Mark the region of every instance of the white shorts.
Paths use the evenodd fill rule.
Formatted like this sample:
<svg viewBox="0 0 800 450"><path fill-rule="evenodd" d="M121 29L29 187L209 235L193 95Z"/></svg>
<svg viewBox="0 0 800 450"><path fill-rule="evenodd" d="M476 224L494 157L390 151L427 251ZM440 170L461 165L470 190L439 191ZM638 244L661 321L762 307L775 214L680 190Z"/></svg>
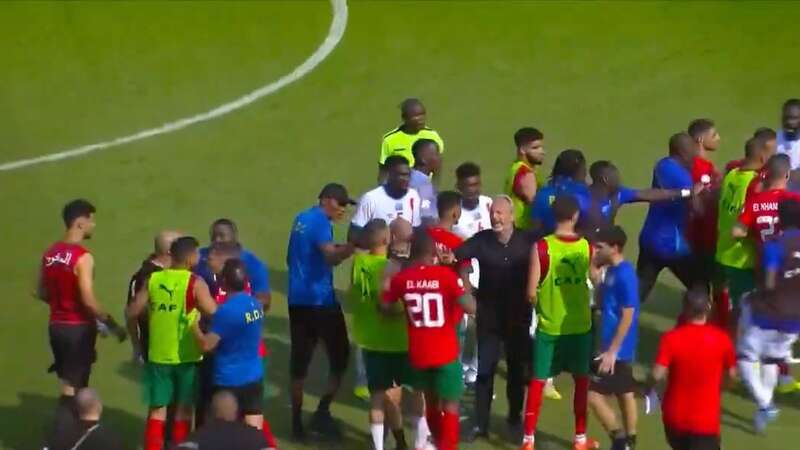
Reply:
<svg viewBox="0 0 800 450"><path fill-rule="evenodd" d="M740 359L744 359L750 361L760 361L764 359L787 360L792 356L792 346L798 339L798 334L794 333L785 333L777 330L767 329L763 329L753 324L749 324L741 336L738 343L738 354Z"/></svg>

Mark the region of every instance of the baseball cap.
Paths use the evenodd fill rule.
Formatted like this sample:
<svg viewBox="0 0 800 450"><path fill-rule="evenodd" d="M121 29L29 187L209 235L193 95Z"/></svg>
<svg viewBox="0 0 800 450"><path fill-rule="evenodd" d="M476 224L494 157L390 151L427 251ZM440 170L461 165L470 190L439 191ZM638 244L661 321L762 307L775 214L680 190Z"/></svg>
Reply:
<svg viewBox="0 0 800 450"><path fill-rule="evenodd" d="M355 205L357 202L350 198L346 189L343 185L336 183L329 183L323 187L318 197L318 199L330 198L336 200L341 205Z"/></svg>

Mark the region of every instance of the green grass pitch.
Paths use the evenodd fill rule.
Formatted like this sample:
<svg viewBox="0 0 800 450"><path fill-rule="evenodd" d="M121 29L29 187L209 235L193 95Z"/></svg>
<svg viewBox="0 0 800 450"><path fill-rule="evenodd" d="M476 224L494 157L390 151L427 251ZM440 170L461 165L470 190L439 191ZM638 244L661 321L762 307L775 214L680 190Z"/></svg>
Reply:
<svg viewBox="0 0 800 450"><path fill-rule="evenodd" d="M96 284L101 303L120 316L128 277L148 251L157 229L171 226L206 239L208 223L222 215L238 220L244 244L269 262L275 295L266 328L273 354L268 371L269 393L267 414L284 450L303 449L288 442L288 325L286 315L286 242L293 214L312 203L323 182L341 180L356 194L373 185L381 134L396 125L400 99L419 95L428 106L429 122L446 140L444 188L453 184L452 168L470 159L483 165L485 192L498 192L513 154L511 135L518 126L534 125L544 130L549 156L568 146L584 149L589 159L610 158L621 167L626 184L637 187L648 185L653 162L665 154L667 137L698 116L714 117L724 138L717 165L740 155L743 140L758 126L777 126L781 101L800 94L797 25L800 3L742 2L352 2L345 39L326 61L300 81L244 109L180 131L63 162L0 173L4 257L0 261L4 311L0 317L0 448L35 449L55 403L56 380L44 372L51 359L46 334L46 308L31 297L40 252L61 234L59 211L65 200L82 195L99 207L97 233L90 245L97 258ZM0 162L10 161L110 139L207 110L280 77L302 62L324 40L331 18L329 3L323 2L105 2L3 3L0 7ZM107 423L122 432L132 448L139 448L145 410L140 398L137 370L128 363L129 347L102 340L92 382L105 399ZM726 450L775 450L797 447L800 397L780 397L784 413L765 438L749 432L753 404L739 388L724 395L723 440ZM665 275L641 317L640 370L651 363L658 335L672 324L679 295L674 279ZM314 441L308 448L367 449L366 406L352 397L349 383L333 409L345 424L346 440L338 446ZM565 449L572 433L571 401L544 403L539 449ZM639 449L666 449L658 416L641 419ZM314 406L325 376L325 360L318 357L310 376L307 410ZM646 208L630 205L618 219L635 237ZM493 431L502 432L505 401L497 395ZM489 444L463 445L465 449L515 448L498 436ZM590 419L590 432L607 443L596 422ZM337 271L337 287L346 286L346 268ZM558 383L569 399L569 379ZM627 256L636 258L635 238ZM504 392L500 378L495 391Z"/></svg>

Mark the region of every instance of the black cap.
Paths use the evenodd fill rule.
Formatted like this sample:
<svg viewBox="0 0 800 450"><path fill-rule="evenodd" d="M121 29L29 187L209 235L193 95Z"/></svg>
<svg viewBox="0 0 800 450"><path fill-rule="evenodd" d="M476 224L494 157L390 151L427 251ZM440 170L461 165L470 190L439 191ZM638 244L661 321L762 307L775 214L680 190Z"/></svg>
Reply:
<svg viewBox="0 0 800 450"><path fill-rule="evenodd" d="M329 183L323 187L318 197L321 200L327 198L335 199L340 205L355 205L357 202L350 198L346 189L343 185L336 183Z"/></svg>

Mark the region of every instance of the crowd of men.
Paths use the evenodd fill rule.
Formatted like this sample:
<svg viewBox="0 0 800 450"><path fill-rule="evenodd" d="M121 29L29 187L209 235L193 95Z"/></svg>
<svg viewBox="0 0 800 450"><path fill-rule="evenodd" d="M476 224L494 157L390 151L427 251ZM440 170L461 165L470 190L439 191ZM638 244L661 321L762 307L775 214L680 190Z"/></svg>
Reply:
<svg viewBox="0 0 800 450"><path fill-rule="evenodd" d="M800 195L791 191L800 178L800 99L784 103L781 129L758 128L744 146L743 157L717 171L710 158L721 142L713 120L699 118L668 139L668 153L656 162L650 189L631 189L621 184L619 169L607 159L589 164L580 149L560 151L547 178L540 169L546 158L543 132L529 126L514 133L515 154L501 195L483 196L480 166L467 161L456 168L456 190L439 190L445 144L437 132L426 126L426 111L420 100L408 99L401 104L402 124L383 137L377 185L355 201L340 183L325 184L315 205L299 213L292 222L287 255L291 352L289 360L292 438L303 441L308 435L303 415L304 383L315 348L322 343L329 360L328 384L308 424L311 432L336 439L342 432L330 409L349 366L353 339L357 372L356 394L367 399L371 449L382 450L390 433L398 448L456 450L462 434L470 441L489 437L495 373L502 358L506 365L507 425L524 450L534 450L543 398L561 398L552 380L563 372L573 375L574 450L598 449L601 442L586 435L589 409L607 432L611 450L637 448L637 396L643 396L647 412L661 408L667 443L675 450L720 449L720 397L725 378L739 377L755 399L754 430L763 433L778 414L773 393L800 390L789 371L793 345L800 331L800 305L794 296L800 285ZM131 338L134 359L144 365L143 383L148 410L143 449L183 448L274 449L278 446L263 412L264 360L269 353L262 338L262 323L271 301L267 266L239 243L237 225L227 218L212 223L209 246L201 249L197 239L171 230L157 234L154 252L131 279L124 328L99 305L93 290L93 257L83 244L95 228L93 204L77 199L63 208L66 235L44 253L37 296L50 305L49 332L55 371L62 385L50 449L86 449L101 437L99 396L88 387L97 332ZM666 267L684 284L683 308L674 329L663 335L647 381L634 380L639 311ZM628 234L613 222L621 205L636 202L650 203L639 237L639 255L635 265L624 258ZM466 387L475 388L475 411L468 433L461 433L459 402ZM352 258L351 285L345 299L336 298L333 268ZM332 223L344 220L355 204L346 242L335 242ZM407 443L402 413L410 414L415 437ZM412 396L407 411L400 406L403 394ZM662 404L655 387L666 381ZM342 306L353 316L349 331Z"/></svg>

